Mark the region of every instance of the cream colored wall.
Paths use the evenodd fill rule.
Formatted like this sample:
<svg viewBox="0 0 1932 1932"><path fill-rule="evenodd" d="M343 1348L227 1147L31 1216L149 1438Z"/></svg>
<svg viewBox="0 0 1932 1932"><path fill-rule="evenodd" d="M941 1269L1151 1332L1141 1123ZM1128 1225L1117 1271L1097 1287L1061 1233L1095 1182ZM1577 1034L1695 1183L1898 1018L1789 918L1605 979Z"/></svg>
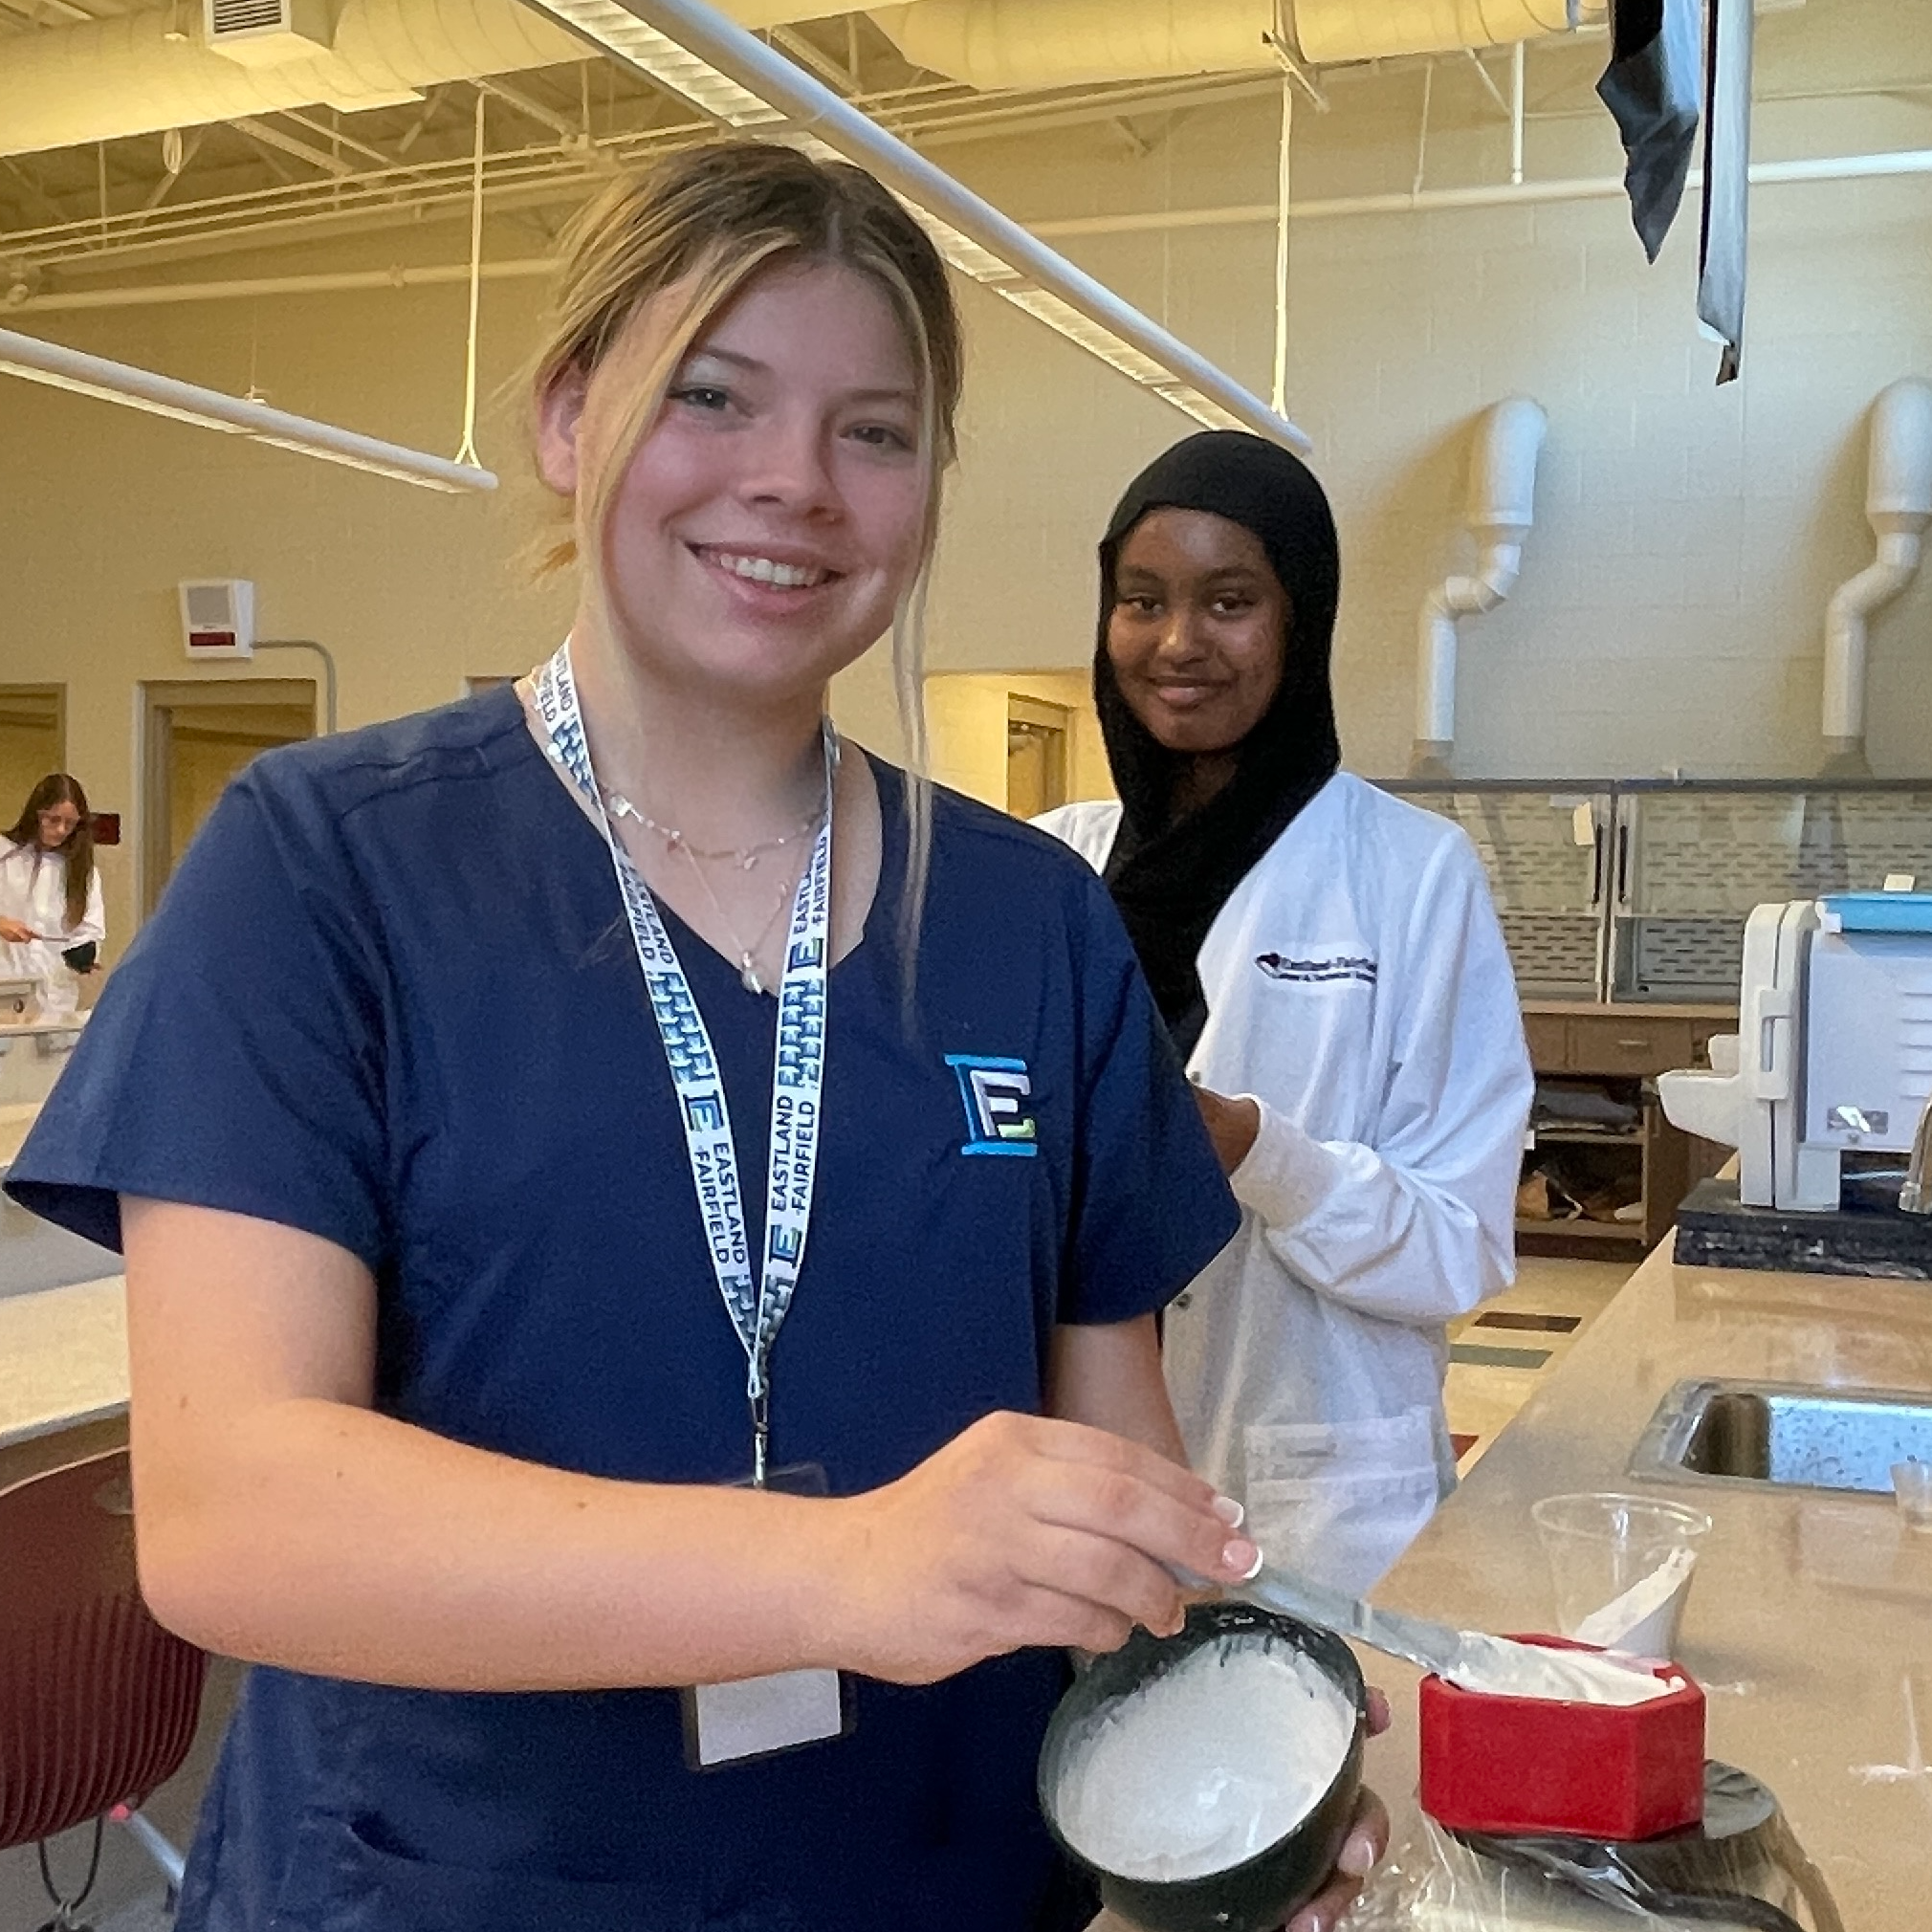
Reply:
<svg viewBox="0 0 1932 1932"><path fill-rule="evenodd" d="M1763 187L1755 193L1745 379L1714 390L1715 352L1691 323L1697 210L1688 205L1658 266L1648 270L1617 203L1583 202L1301 222L1293 228L1289 392L1338 507L1346 552L1336 680L1350 762L1376 774L1401 770L1412 735L1415 614L1428 585L1467 557L1458 526L1469 423L1489 401L1521 389L1551 413L1534 531L1516 596L1463 630L1460 759L1469 773L1804 773L1817 762L1821 615L1832 587L1871 557L1862 509L1863 412L1886 382L1932 367L1932 180ZM467 674L520 670L552 644L568 617L565 587L531 588L521 562L544 502L526 473L513 404L486 407L480 445L506 483L494 498L445 497L12 381L0 381L0 681L69 683L68 763L128 831L100 860L117 948L133 916L136 682L186 675L173 592L182 576L253 576L264 635L319 638L338 655L345 727L450 699ZM1191 425L993 297L968 287L969 398L931 607L929 671L1085 670L1094 631L1093 541L1125 480ZM273 403L430 449L452 450L460 423L465 291L453 286L12 317L17 325L236 392L254 380ZM1144 154L1108 126L934 148L935 158L1028 220L1264 202L1274 195L1276 107L1262 99L1143 123ZM1764 156L1927 145L1929 96L1877 91L1931 73L1932 0L1812 0L1761 21L1760 98L1859 83L1874 91L1853 102L1762 101L1755 130ZM1255 387L1267 387L1272 340L1273 231L1258 224L1069 239L1063 246ZM1415 179L1423 77L1415 69L1333 78L1333 112L1297 119L1296 196L1406 190ZM1870 750L1881 772L1932 766L1932 571L1873 625ZM1621 157L1589 89L1602 42L1530 53L1530 102L1539 115L1586 106L1581 118L1531 121L1531 176L1614 175ZM1464 64L1438 68L1424 186L1503 177L1507 128ZM459 226L428 224L321 249L185 264L186 278L460 258ZM539 284L490 281L482 294L483 384L493 397L534 341ZM899 741L884 649L837 684L841 724L889 753ZM537 252L528 229L491 228L492 258Z"/></svg>

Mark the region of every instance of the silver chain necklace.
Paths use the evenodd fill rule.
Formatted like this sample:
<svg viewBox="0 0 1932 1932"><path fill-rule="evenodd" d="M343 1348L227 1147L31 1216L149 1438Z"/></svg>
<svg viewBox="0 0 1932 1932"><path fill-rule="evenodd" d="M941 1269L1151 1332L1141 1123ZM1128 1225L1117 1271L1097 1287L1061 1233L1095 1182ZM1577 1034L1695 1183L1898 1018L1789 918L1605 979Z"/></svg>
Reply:
<svg viewBox="0 0 1932 1932"><path fill-rule="evenodd" d="M692 845L679 828L660 823L615 790L604 788L605 806L615 819L630 818L663 841L668 853L680 853L689 861L693 873L736 952L741 984L755 996L767 992L755 956L779 915L797 895L797 880L781 879L774 903L749 945L745 942L714 888L700 861L732 861L735 868L750 873L764 854L778 851L804 837L814 839L832 807L833 778L839 762L840 742L827 726L824 792L820 805L786 833L743 846L709 850Z"/></svg>
<svg viewBox="0 0 1932 1932"><path fill-rule="evenodd" d="M823 816L823 805L800 820L790 831L743 846L711 849L695 846L679 828L659 823L613 789L604 792L607 808L614 817L631 819L663 840L668 851L681 851L694 861L732 861L739 870L751 871L764 853L778 851L807 835L815 835Z"/></svg>

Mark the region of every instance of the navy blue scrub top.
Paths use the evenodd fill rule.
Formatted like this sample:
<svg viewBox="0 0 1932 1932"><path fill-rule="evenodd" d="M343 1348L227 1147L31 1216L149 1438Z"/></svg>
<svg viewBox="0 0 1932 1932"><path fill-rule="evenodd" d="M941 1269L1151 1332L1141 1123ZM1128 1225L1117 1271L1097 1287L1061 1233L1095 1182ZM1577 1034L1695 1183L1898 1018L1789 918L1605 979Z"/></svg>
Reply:
<svg viewBox="0 0 1932 1932"><path fill-rule="evenodd" d="M229 789L116 975L6 1184L33 1212L118 1247L120 1194L212 1206L307 1230L358 1255L379 1284L378 1407L443 1436L532 1461L615 1479L703 1483L743 1479L750 1460L743 1358L710 1269L670 1081L605 849L532 740L508 689L445 710L263 756ZM909 1028L895 937L905 823L901 776L879 766L887 864L862 943L830 974L824 1133L808 1256L774 1367L774 1460L823 1463L836 1494L889 1482L992 1410L1038 1411L1054 1324L1121 1322L1168 1302L1234 1233L1238 1216L1114 911L1090 868L1053 840L947 793L937 796L930 893ZM182 1904L179 1932L1021 1932L1036 1921L1054 1863L1033 1795L1036 1749L1064 1676L1058 1655L1029 1651L920 1690L858 1680L850 1737L702 1775L686 1767L677 1693L457 1694L369 1686L262 1667L250 1672L206 1806ZM762 1173L776 1009L667 912L724 1068L744 1175ZM746 1199L755 1253L764 1196Z"/></svg>

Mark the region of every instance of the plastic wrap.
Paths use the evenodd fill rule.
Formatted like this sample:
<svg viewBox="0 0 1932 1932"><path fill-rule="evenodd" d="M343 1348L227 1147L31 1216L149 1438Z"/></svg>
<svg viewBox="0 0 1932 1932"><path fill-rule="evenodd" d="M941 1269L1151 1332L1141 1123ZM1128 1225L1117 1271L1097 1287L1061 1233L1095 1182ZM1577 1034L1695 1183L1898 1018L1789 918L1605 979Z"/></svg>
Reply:
<svg viewBox="0 0 1932 1932"><path fill-rule="evenodd" d="M1510 1838L1451 1833L1424 1817L1381 1865L1345 1923L1345 1932L1671 1932L1693 1926L1703 1932L1845 1932L1822 1877L1806 1857L1767 1789L1746 1774L1715 1763L1707 1767L1705 1825L1701 1829L1625 1845L1551 1836Z"/></svg>

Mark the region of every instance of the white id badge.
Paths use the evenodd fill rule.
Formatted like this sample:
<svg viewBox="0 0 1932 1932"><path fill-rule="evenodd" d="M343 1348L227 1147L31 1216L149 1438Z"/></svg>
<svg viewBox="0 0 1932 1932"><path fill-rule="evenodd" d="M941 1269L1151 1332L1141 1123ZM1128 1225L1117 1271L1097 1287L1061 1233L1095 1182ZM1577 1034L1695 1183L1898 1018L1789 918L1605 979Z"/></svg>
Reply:
<svg viewBox="0 0 1932 1932"><path fill-rule="evenodd" d="M851 1716L839 1672L806 1668L731 1682L689 1687L682 1693L687 1762L692 1770L705 1770L766 1757L845 1736L851 1726ZM766 1486L794 1494L823 1496L829 1492L824 1471L816 1464L790 1467L771 1473Z"/></svg>
<svg viewBox="0 0 1932 1932"><path fill-rule="evenodd" d="M840 1676L836 1671L815 1669L787 1672L731 1683L696 1686L685 1693L688 1753L694 1768L706 1769L771 1755L843 1736L846 1727Z"/></svg>

